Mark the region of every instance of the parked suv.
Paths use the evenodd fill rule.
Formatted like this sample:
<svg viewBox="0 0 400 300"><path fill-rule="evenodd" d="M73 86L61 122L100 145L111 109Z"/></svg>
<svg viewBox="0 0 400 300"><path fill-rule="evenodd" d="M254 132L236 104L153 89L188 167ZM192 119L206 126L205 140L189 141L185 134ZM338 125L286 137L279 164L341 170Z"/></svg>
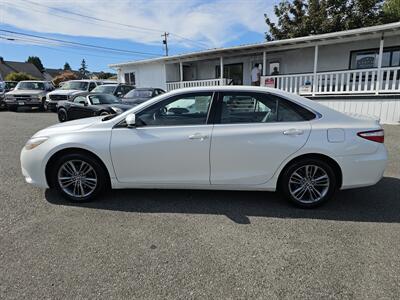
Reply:
<svg viewBox="0 0 400 300"><path fill-rule="evenodd" d="M56 112L57 106L58 101L62 101L71 99L76 95L82 92L89 92L98 86L103 84L101 81L89 80L72 80L68 81L64 84L58 89L52 92L47 94L45 105L45 109Z"/></svg>
<svg viewBox="0 0 400 300"><path fill-rule="evenodd" d="M38 107L43 109L47 93L55 89L54 88L51 82L43 81L20 81L13 90L5 94L5 101L7 106L9 110L13 111L17 111L18 107Z"/></svg>

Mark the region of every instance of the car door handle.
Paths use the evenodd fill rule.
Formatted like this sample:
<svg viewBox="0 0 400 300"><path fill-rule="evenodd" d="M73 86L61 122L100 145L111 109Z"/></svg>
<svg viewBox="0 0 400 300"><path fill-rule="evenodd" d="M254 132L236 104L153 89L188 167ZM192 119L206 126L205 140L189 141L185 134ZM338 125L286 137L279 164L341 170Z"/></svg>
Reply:
<svg viewBox="0 0 400 300"><path fill-rule="evenodd" d="M299 129L296 129L292 128L294 129L289 129L283 132L284 135L301 135L305 132L304 131Z"/></svg>
<svg viewBox="0 0 400 300"><path fill-rule="evenodd" d="M203 140L207 139L208 137L209 136L199 133L194 133L196 134L189 135L189 139L192 140L198 139Z"/></svg>

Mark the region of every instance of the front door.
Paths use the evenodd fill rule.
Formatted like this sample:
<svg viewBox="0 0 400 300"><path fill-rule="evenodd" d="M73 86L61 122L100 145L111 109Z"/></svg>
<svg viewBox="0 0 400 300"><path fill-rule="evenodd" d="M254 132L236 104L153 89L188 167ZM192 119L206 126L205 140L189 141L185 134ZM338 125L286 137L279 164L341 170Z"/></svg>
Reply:
<svg viewBox="0 0 400 300"><path fill-rule="evenodd" d="M137 128L113 128L111 143L111 156L118 181L131 184L132 188L140 184L177 184L210 185L209 176L210 172L209 161L209 155L212 125L207 124L208 114L213 97L213 93L208 92L190 93L173 96L144 109L136 114Z"/></svg>
<svg viewBox="0 0 400 300"><path fill-rule="evenodd" d="M307 111L301 112L302 108L288 101L269 94L241 92L226 92L219 95L219 119L214 127L210 154L211 174L211 184L218 185L257 185L265 183L272 177L282 162L288 157L300 149L307 141L311 127L307 119L313 116L307 116Z"/></svg>
<svg viewBox="0 0 400 300"><path fill-rule="evenodd" d="M92 116L89 111L88 106L89 104L85 96L77 96L73 101L68 111L69 118L72 119L77 119Z"/></svg>

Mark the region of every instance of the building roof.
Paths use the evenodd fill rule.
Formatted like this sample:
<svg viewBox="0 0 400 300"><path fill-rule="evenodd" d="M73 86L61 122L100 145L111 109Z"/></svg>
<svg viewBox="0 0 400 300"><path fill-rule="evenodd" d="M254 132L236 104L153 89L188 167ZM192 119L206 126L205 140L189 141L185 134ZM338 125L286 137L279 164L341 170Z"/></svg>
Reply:
<svg viewBox="0 0 400 300"><path fill-rule="evenodd" d="M194 52L176 55L165 57L161 57L150 59L125 62L114 64L110 64L109 67L116 68L128 65L137 65L157 62L180 61L188 59L194 59L197 57L213 56L225 54L238 54L241 52L245 52L249 53L253 52L270 51L274 51L293 48L309 47L317 44L322 45L326 44L350 41L374 38L379 38L384 33L389 35L398 34L400 33L400 22L386 24L344 31L307 36L289 39L264 42L259 43L222 48L217 48Z"/></svg>
<svg viewBox="0 0 400 300"><path fill-rule="evenodd" d="M4 79L9 73L14 72L23 72L28 74L40 80L44 78L42 73L40 71L34 64L26 62L5 61L2 59L0 59L0 78Z"/></svg>

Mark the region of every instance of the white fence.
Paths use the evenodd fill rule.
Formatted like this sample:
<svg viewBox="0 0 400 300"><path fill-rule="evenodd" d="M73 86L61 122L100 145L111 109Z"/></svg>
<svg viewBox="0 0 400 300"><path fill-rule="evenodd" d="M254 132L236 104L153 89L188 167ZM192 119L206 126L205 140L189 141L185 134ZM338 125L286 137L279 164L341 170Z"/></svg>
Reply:
<svg viewBox="0 0 400 300"><path fill-rule="evenodd" d="M214 86L218 86L227 85L229 81L228 79L224 78L222 79L210 79L204 80L188 81L172 82L168 82L166 83L167 87L167 91L170 91L176 89L190 87Z"/></svg>
<svg viewBox="0 0 400 300"><path fill-rule="evenodd" d="M273 87L289 92L305 95L324 95L347 94L368 94L391 93L400 93L400 67L394 67L390 68L382 68L380 72L376 69L349 70L317 73L314 77L313 73L268 76L262 77L262 85Z"/></svg>

